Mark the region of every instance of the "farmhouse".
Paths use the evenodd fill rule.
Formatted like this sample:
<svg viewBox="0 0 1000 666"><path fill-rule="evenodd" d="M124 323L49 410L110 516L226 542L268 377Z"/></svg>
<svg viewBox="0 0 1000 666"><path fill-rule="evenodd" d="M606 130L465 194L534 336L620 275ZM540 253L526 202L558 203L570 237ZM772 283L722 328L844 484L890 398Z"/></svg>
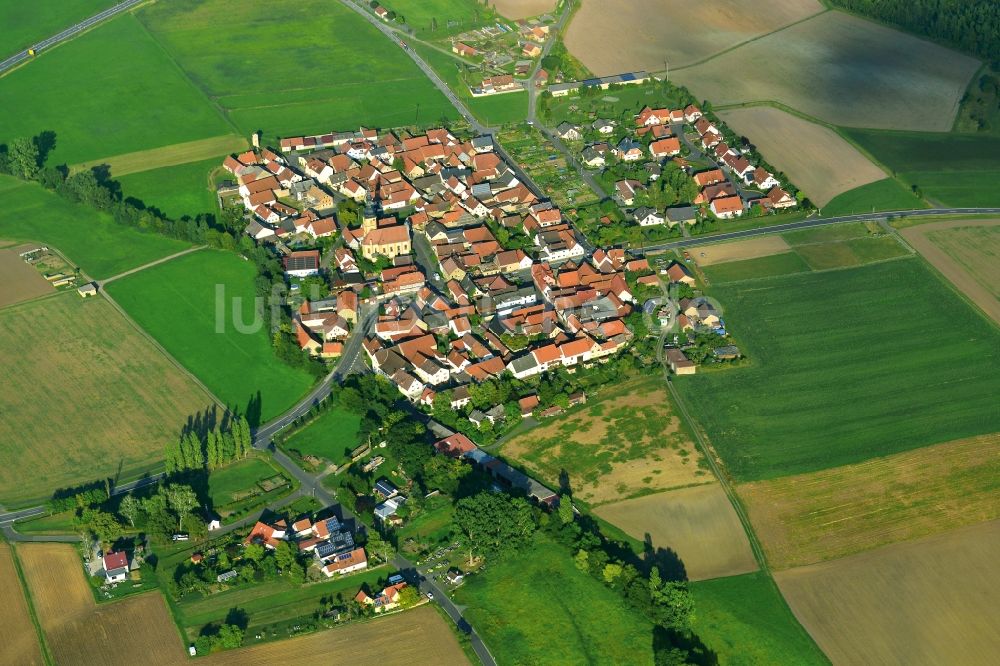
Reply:
<svg viewBox="0 0 1000 666"><path fill-rule="evenodd" d="M690 361L682 351L677 349L670 349L666 351L666 357L671 371L678 375L691 375L696 374L697 366L691 361Z"/></svg>
<svg viewBox="0 0 1000 666"><path fill-rule="evenodd" d="M477 49L462 42L454 42L452 45L452 52L465 57L473 57L479 54Z"/></svg>
<svg viewBox="0 0 1000 666"><path fill-rule="evenodd" d="M121 550L104 554L102 559L104 571L105 582L109 584L125 581L129 571L129 563L127 554Z"/></svg>

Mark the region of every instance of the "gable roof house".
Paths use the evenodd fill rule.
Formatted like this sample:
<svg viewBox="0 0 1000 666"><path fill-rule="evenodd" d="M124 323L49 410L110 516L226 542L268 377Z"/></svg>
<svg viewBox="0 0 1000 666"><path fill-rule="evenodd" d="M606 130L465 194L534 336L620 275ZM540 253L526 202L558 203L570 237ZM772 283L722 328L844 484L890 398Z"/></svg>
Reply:
<svg viewBox="0 0 1000 666"><path fill-rule="evenodd" d="M634 213L634 217L636 221L640 226L644 227L665 224L665 218L654 209L649 207L643 207L638 209Z"/></svg>
<svg viewBox="0 0 1000 666"><path fill-rule="evenodd" d="M102 559L106 584L115 583L124 581L127 578L129 570L129 563L127 554L121 550L113 552L105 553Z"/></svg>
<svg viewBox="0 0 1000 666"><path fill-rule="evenodd" d="M744 208L742 199L738 196L727 196L714 199L710 202L710 209L719 219L729 219L733 217L742 215Z"/></svg>
<svg viewBox="0 0 1000 666"><path fill-rule="evenodd" d="M320 264L320 254L319 250L307 250L303 251L294 251L290 254L284 257L284 268L286 274L298 277L307 277L319 274Z"/></svg>
<svg viewBox="0 0 1000 666"><path fill-rule="evenodd" d="M559 137L568 140L577 141L582 139L582 135L578 126L568 122L563 121L556 127L556 131Z"/></svg>

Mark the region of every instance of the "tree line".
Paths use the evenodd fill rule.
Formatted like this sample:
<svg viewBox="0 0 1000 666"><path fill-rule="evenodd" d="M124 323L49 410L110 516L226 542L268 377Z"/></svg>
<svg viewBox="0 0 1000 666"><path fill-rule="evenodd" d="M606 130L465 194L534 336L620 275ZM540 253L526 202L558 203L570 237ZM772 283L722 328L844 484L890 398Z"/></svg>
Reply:
<svg viewBox="0 0 1000 666"><path fill-rule="evenodd" d="M166 472L170 474L192 470L200 470L206 468L213 470L231 461L245 458L253 446L249 423L244 415L234 420L228 430L218 427L208 431L204 439L190 431L177 440L167 444L165 448Z"/></svg>
<svg viewBox="0 0 1000 666"><path fill-rule="evenodd" d="M897 26L913 33L942 41L994 64L1000 66L1000 4L995 0L831 0L832 4L868 17Z"/></svg>

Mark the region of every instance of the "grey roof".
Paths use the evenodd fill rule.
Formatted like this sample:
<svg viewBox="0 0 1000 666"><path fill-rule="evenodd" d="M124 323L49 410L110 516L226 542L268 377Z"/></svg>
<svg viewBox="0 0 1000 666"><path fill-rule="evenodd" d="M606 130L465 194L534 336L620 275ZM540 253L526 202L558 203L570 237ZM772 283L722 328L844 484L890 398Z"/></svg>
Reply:
<svg viewBox="0 0 1000 666"><path fill-rule="evenodd" d="M522 373L538 366L537 361L531 353L527 353L514 359L510 362L510 366L515 373Z"/></svg>
<svg viewBox="0 0 1000 666"><path fill-rule="evenodd" d="M473 138L471 142L474 148L484 148L493 146L493 140L491 136L487 135L481 135Z"/></svg>
<svg viewBox="0 0 1000 666"><path fill-rule="evenodd" d="M672 221L683 221L696 218L696 211L694 207L688 206L680 206L666 209L666 218Z"/></svg>

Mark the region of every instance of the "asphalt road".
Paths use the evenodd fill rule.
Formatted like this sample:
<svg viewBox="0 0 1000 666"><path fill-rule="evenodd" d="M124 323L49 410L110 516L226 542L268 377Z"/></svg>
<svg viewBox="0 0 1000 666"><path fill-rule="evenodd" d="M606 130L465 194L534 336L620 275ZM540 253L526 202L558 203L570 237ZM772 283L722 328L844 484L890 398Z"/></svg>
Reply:
<svg viewBox="0 0 1000 666"><path fill-rule="evenodd" d="M829 217L816 217L800 221L712 235L695 237L660 244L650 245L641 249L633 247L632 252L639 254L677 249L746 238L847 222L868 221L878 221L900 217L918 217L955 215L1000 214L1000 208L933 208L928 209L896 211Z"/></svg>
<svg viewBox="0 0 1000 666"><path fill-rule="evenodd" d="M34 49L36 54L76 35L100 22L131 8L145 0L125 0L66 29L57 34L39 42L30 47ZM28 48L0 62L0 73L4 72L31 58L28 54Z"/></svg>

